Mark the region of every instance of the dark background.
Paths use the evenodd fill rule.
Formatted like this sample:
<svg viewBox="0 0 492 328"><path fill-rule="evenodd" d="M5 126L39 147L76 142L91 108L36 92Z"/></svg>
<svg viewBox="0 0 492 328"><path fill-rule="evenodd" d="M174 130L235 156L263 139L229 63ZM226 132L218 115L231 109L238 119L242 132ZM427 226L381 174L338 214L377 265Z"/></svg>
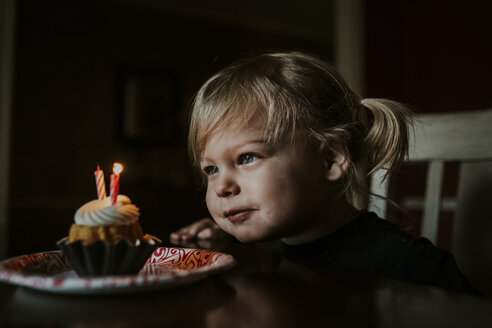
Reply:
<svg viewBox="0 0 492 328"><path fill-rule="evenodd" d="M210 75L240 57L272 50L299 50L314 53L330 61L334 61L333 1L271 1L267 3L256 1L240 4L223 1L213 1L206 5L199 1L183 1L180 5L157 1L102 1L18 0L17 5L10 175L8 256L55 249L55 242L67 234L75 209L96 196L93 172L98 164L105 172L108 185L112 162L119 161L126 165L121 177L120 192L129 196L141 208L141 223L145 232L164 237L171 231L207 214L200 185L187 157L186 142L188 112L193 95ZM367 88L362 91L366 97L386 97L404 102L418 113L468 110L491 107L492 103L489 82L492 71L492 52L489 17L491 6L487 1L376 1L366 1L365 22L366 53L365 58ZM139 96L156 102L144 102L146 113L131 134L125 130L125 108L126 86L129 80L137 81ZM396 198L401 198L403 190L418 195L424 189L402 174L399 179L404 188L394 191ZM457 169L451 165L448 169L449 181L444 190L452 196ZM449 242L444 231L439 243L446 248ZM452 214L443 213L449 223L452 227ZM162 105L166 114L162 116L155 104ZM424 169L416 168L412 176L421 174ZM159 97L160 86L166 93Z"/></svg>

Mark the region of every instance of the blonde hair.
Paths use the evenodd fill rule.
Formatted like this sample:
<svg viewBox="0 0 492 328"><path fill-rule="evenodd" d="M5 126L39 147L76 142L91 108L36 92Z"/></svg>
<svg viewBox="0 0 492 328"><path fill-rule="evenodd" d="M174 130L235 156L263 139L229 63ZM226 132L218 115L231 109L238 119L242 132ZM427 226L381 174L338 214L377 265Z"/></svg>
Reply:
<svg viewBox="0 0 492 328"><path fill-rule="evenodd" d="M381 168L392 169L404 159L408 150L408 134L409 110L401 104L387 99L363 99L352 90L333 67L316 57L297 52L289 53L272 53L241 60L220 71L209 79L200 89L195 97L191 117L189 135L189 150L195 164L199 164L201 155L209 137L216 129L237 121L247 122L258 115L263 115L265 119L265 139L273 145L295 138L296 133L302 133L319 146L333 154L338 152L350 156L351 164L344 177L344 186L350 201L366 192L364 185L364 174L359 173L363 165L370 174Z"/></svg>

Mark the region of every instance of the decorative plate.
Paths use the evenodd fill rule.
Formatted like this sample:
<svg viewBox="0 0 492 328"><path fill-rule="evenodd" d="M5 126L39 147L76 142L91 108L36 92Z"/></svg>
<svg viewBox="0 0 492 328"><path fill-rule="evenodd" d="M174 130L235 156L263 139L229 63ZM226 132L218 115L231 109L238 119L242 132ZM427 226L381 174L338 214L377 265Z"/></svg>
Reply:
<svg viewBox="0 0 492 328"><path fill-rule="evenodd" d="M159 247L154 252L139 273L135 275L92 277L79 278L70 265L61 251L55 251L31 254L8 259L0 262L0 281L12 284L49 292L73 294L105 294L134 292L170 288L190 283L231 268L236 264L235 260L231 255L209 250L167 247Z"/></svg>

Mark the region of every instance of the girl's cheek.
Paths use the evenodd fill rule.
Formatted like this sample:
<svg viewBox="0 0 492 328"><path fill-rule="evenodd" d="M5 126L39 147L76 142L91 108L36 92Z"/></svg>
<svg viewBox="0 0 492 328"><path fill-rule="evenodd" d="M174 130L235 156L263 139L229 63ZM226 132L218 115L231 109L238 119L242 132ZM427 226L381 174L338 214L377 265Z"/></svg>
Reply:
<svg viewBox="0 0 492 328"><path fill-rule="evenodd" d="M207 188L206 196L205 198L207 207L211 213L212 211L213 213L213 201L211 193L212 191L211 189Z"/></svg>

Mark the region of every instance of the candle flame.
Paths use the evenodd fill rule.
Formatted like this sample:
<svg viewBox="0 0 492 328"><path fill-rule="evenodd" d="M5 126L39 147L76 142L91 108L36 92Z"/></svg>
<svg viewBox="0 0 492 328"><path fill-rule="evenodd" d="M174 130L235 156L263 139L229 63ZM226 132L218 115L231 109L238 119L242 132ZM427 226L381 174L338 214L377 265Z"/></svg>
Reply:
<svg viewBox="0 0 492 328"><path fill-rule="evenodd" d="M123 170L123 165L119 163L114 163L113 166L113 172L116 174L120 174Z"/></svg>

